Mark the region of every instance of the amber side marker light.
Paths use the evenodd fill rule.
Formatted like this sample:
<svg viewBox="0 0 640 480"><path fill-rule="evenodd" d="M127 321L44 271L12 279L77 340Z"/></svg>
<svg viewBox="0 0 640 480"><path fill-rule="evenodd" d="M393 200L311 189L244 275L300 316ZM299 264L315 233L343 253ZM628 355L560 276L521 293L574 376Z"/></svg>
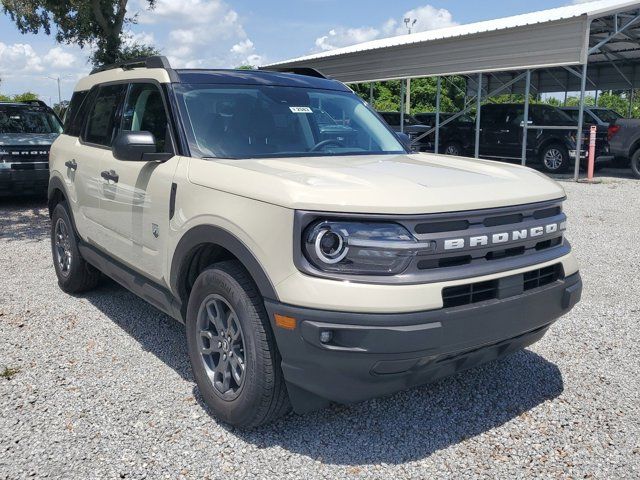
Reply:
<svg viewBox="0 0 640 480"><path fill-rule="evenodd" d="M297 327L297 322L295 318L285 316L277 314L274 314L275 322L278 327L288 330L293 330Z"/></svg>

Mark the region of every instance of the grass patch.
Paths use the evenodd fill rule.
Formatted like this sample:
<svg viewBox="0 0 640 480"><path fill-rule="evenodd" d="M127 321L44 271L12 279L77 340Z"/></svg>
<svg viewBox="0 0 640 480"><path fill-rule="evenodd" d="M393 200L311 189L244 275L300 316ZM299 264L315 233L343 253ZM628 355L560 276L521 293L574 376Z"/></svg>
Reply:
<svg viewBox="0 0 640 480"><path fill-rule="evenodd" d="M7 380L11 380L20 370L19 368L5 367L4 368L2 372L0 372L0 377L1 377Z"/></svg>

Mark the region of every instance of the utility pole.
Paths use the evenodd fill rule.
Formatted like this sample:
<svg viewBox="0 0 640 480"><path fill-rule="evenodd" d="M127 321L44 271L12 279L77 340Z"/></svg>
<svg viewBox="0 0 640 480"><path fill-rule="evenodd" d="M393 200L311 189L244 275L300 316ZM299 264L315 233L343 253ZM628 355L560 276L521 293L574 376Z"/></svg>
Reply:
<svg viewBox="0 0 640 480"><path fill-rule="evenodd" d="M61 80L62 78L59 74L57 77L51 76L44 77L53 80L57 82L58 96L58 101L59 105L62 101L61 92ZM68 78L71 76L69 75L65 75L64 78Z"/></svg>
<svg viewBox="0 0 640 480"><path fill-rule="evenodd" d="M405 110L408 115L410 113L411 95L411 80L409 77L406 81L406 103ZM417 19L404 18L404 22L408 32L408 34L412 34L412 27L417 23Z"/></svg>

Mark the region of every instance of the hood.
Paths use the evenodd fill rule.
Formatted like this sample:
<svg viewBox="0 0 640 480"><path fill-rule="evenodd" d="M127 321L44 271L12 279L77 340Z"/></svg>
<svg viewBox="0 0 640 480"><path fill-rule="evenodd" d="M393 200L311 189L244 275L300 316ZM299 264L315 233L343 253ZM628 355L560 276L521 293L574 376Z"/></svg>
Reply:
<svg viewBox="0 0 640 480"><path fill-rule="evenodd" d="M30 134L22 133L18 134L12 133L0 133L0 146L18 146L41 145L51 145L55 139L60 134L56 133L39 134L39 133Z"/></svg>
<svg viewBox="0 0 640 480"><path fill-rule="evenodd" d="M294 209L360 213L381 213L414 214L459 211L523 204L561 198L565 193L560 185L542 174L528 168L498 162L429 154L405 155L316 157L233 160L190 160L188 177L192 183Z"/></svg>

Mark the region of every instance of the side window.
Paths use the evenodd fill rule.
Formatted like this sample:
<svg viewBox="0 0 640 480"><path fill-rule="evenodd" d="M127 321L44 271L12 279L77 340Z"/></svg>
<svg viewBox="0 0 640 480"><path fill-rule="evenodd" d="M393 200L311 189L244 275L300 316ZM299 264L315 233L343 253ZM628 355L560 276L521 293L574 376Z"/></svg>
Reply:
<svg viewBox="0 0 640 480"><path fill-rule="evenodd" d="M64 128L63 133L72 136L79 136L81 128L83 115L80 115L80 110L86 97L87 97L88 91L75 91L73 94L68 108L64 117Z"/></svg>
<svg viewBox="0 0 640 480"><path fill-rule="evenodd" d="M168 120L160 91L157 86L152 84L140 83L134 83L130 85L128 94L123 111L122 124L122 130L139 131L148 131L154 135L158 152L165 152L167 144L166 140Z"/></svg>
<svg viewBox="0 0 640 480"><path fill-rule="evenodd" d="M481 124L486 125L501 125L505 123L505 111L504 107L500 105L494 106L483 106L481 109Z"/></svg>
<svg viewBox="0 0 640 480"><path fill-rule="evenodd" d="M84 133L83 140L87 142L106 146L110 146L114 135L115 119L119 104L125 90L126 85L114 85L100 86L97 95L88 117L86 129Z"/></svg>

